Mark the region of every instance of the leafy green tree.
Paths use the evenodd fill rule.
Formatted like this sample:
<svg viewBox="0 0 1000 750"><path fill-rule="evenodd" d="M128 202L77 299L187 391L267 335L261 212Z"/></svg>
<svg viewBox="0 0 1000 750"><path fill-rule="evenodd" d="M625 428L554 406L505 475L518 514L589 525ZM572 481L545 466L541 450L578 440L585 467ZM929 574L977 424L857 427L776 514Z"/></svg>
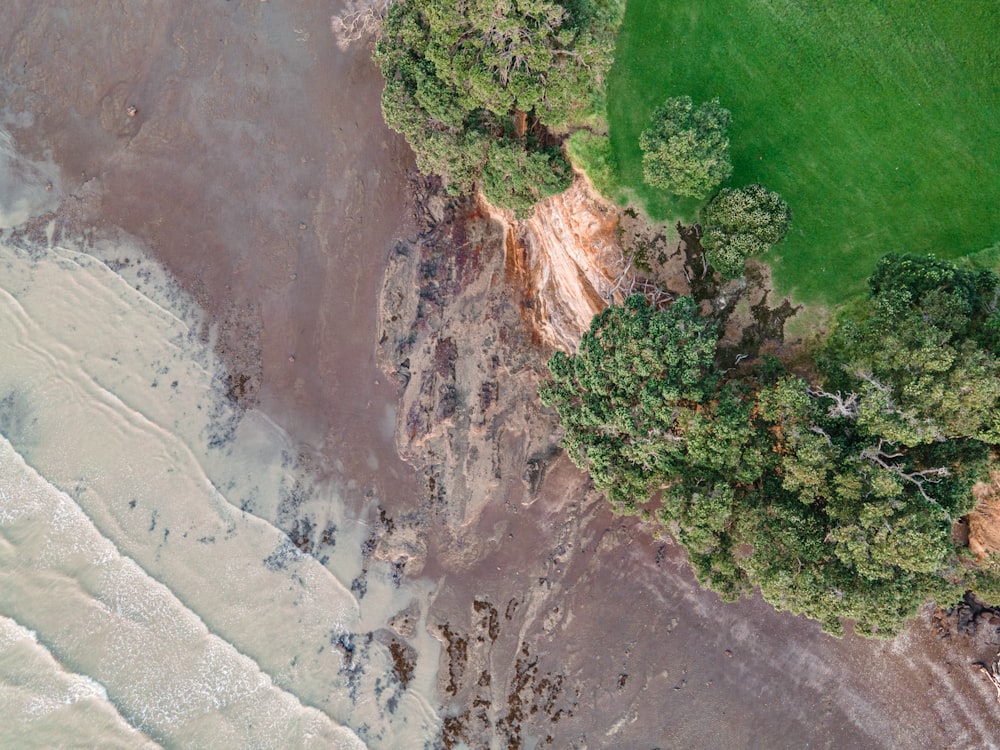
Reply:
<svg viewBox="0 0 1000 750"><path fill-rule="evenodd" d="M524 213L525 206L568 187L572 171L559 149L554 147L563 131L601 105L604 73L610 64L614 38L624 10L622 0L500 0L396 0L388 11L374 56L386 80L382 103L386 124L404 135L414 150L420 170L442 176L451 192L469 192L482 180L491 164L489 195L501 206ZM502 187L497 183L513 164L525 165L532 179L523 176Z"/></svg>
<svg viewBox="0 0 1000 750"><path fill-rule="evenodd" d="M830 632L840 632L840 618L854 619L860 632L870 635L893 635L927 598L940 597L949 602L962 594L945 573L958 552L950 538L952 521L970 508L972 476L978 476L987 452L978 445L907 446L893 443L861 426L857 394L827 393L797 378L787 378L758 394L758 412L775 438L772 450L780 458L769 487L759 497L763 513L751 511L742 517L744 539L754 551L741 563L773 605L819 619ZM774 524L782 519L787 532Z"/></svg>
<svg viewBox="0 0 1000 750"><path fill-rule="evenodd" d="M520 216L525 216L533 205L547 196L560 192L568 185L571 179L571 171L561 153L556 149L530 151L516 142L501 141L490 144L489 158L482 171L481 184L483 194L492 204L509 208Z"/></svg>
<svg viewBox="0 0 1000 750"><path fill-rule="evenodd" d="M706 251L708 261L724 278L736 278L743 273L746 258L763 253L782 240L788 230L792 214L779 194L768 190L760 184L753 184L742 188L721 190L707 205L702 212L703 237L702 244Z"/></svg>
<svg viewBox="0 0 1000 750"><path fill-rule="evenodd" d="M669 99L652 113L650 126L640 135L640 146L643 152L643 172L645 183L677 195L701 198L707 196L719 185L729 179L732 172L727 131L731 119L729 111L723 108L717 98L695 107L689 95Z"/></svg>
<svg viewBox="0 0 1000 750"><path fill-rule="evenodd" d="M596 485L621 512L633 511L683 465L677 449L683 443L680 434L684 420L712 390L711 365L717 338L714 327L698 316L696 303L690 298L681 298L663 312L653 309L641 294L629 296L622 306L611 306L596 316L575 357L557 352L548 364L553 377L539 389L542 403L556 408L566 433L563 443L572 461L589 471Z"/></svg>
<svg viewBox="0 0 1000 750"><path fill-rule="evenodd" d="M960 269L951 263L930 257L889 255L880 261L869 282L872 294L854 317L844 316L826 345L820 363L833 387L858 391L859 423L893 441L910 445L967 437L993 444L1000 443L1000 366L995 355L1000 281L991 271Z"/></svg>

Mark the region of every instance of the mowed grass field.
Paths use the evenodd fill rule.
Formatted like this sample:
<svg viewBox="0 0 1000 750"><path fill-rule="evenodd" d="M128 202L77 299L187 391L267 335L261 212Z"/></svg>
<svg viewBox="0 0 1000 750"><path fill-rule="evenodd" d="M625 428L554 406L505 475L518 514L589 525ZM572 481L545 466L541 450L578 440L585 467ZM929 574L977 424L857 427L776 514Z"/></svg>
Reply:
<svg viewBox="0 0 1000 750"><path fill-rule="evenodd" d="M610 136L619 180L656 219L695 219L699 202L673 200L643 185L638 139L653 109L667 97L688 94L697 102L717 96L732 113L730 133L734 172L731 187L758 181L781 193L793 209L793 226L787 238L764 259L771 262L778 290L808 303L835 304L863 291L865 279L880 256L891 251L929 252L954 259L1000 241L1000 1L974 0L630 0L608 83Z"/></svg>

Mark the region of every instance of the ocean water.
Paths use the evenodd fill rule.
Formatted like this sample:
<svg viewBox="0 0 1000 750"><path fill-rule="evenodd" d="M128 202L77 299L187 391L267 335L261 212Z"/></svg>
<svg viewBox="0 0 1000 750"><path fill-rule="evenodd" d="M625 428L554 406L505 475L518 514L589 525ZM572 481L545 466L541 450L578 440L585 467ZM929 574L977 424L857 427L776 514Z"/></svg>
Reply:
<svg viewBox="0 0 1000 750"><path fill-rule="evenodd" d="M311 476L285 434L261 413L239 411L227 398L223 370L203 336L201 314L159 267L128 240L88 247L86 252L45 241L26 242L9 230L52 207L58 176L48 166L20 159L0 135L0 747L357 748L420 748L432 744L439 722L432 705L440 646L422 627L430 585L394 581L388 567L362 554L372 532L369 519L350 517L334 483ZM405 688L394 670L389 644L403 644L415 658L415 669ZM404 609L418 622L406 640L386 625Z"/></svg>

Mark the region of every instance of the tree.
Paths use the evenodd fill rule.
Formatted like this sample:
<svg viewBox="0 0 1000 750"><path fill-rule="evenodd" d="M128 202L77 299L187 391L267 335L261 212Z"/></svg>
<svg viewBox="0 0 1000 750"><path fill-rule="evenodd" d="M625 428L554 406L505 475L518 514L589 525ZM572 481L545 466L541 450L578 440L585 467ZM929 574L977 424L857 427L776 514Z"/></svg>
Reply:
<svg viewBox="0 0 1000 750"><path fill-rule="evenodd" d="M386 79L382 102L386 123L408 139L422 171L440 175L453 193L471 192L493 164L490 195L499 205L523 213L535 200L564 190L570 183L571 171L558 146L559 134L599 105L604 73L610 64L615 33L623 12L622 0L515 0L397 0L388 10L374 56ZM534 179L512 180L502 188L495 179L513 164L525 165Z"/></svg>
<svg viewBox="0 0 1000 750"><path fill-rule="evenodd" d="M969 510L972 478L981 474L987 453L982 446L939 444L915 447L891 442L861 425L856 394L829 393L798 378L786 377L759 391L757 413L767 424L777 462L761 491L749 490L740 536L753 551L739 563L771 604L819 620L829 632L840 633L842 617L854 620L858 631L867 635L894 635L929 597L950 603L961 597L962 590L950 572L958 552L950 537L953 520Z"/></svg>
<svg viewBox="0 0 1000 750"><path fill-rule="evenodd" d="M742 188L721 190L702 211L702 224L704 232L701 244L705 249L708 262L725 278L736 278L743 273L745 260L749 257L764 253L773 245L781 241L787 232L791 218L791 212L779 194L768 190L760 184L753 184Z"/></svg>
<svg viewBox="0 0 1000 750"><path fill-rule="evenodd" d="M546 197L564 190L571 179L571 171L558 149L538 150L528 150L516 142L500 141L491 144L487 162L482 171L481 186L483 194L492 204L509 208L520 216L526 215L534 204Z"/></svg>
<svg viewBox="0 0 1000 750"><path fill-rule="evenodd" d="M871 292L863 307L852 316L844 314L821 354L820 364L833 389L852 389L858 393L859 423L895 442L910 445L970 437L991 444L1000 444L1000 364L995 356L1000 315L996 307L1000 291L1000 280L992 271L960 269L952 263L927 256L886 255L879 263L869 281Z"/></svg>
<svg viewBox="0 0 1000 750"><path fill-rule="evenodd" d="M730 112L723 108L717 98L695 107L690 97L683 96L669 99L652 113L650 126L640 135L640 146L643 152L643 179L651 186L663 189L677 195L702 198L730 177L732 172L727 131L730 121Z"/></svg>
<svg viewBox="0 0 1000 750"><path fill-rule="evenodd" d="M711 365L717 337L714 327L699 317L693 299L682 297L664 311L654 310L640 293L626 298L624 305L609 307L595 317L588 333L583 336L577 356L570 357L560 352L548 362L552 378L539 389L542 402L556 409L566 434L563 443L572 461L589 471L596 485L622 513L632 511L677 470L683 422L712 389Z"/></svg>

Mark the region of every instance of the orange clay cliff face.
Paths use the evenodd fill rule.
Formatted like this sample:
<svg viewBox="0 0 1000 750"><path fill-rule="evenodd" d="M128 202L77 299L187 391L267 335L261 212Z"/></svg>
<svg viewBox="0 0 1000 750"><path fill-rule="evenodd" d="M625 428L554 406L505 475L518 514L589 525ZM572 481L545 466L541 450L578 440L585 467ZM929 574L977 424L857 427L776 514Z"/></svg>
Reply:
<svg viewBox="0 0 1000 750"><path fill-rule="evenodd" d="M495 213L508 223L508 271L534 301L532 325L547 344L567 350L574 350L595 314L607 306L609 293L625 270L618 234L620 214L617 208L600 198L589 186L585 178L577 177L570 189L539 204L528 219L517 222L500 212Z"/></svg>
<svg viewBox="0 0 1000 750"><path fill-rule="evenodd" d="M969 533L969 547L981 560L989 555L1000 553L1000 472L991 472L991 483L978 483L972 490L979 504L967 518Z"/></svg>
<svg viewBox="0 0 1000 750"><path fill-rule="evenodd" d="M583 177L568 191L544 202L523 222L484 203L449 199L427 182L417 189L418 220L424 232L416 241L399 243L391 256L380 298L379 361L404 384L396 422L396 439L402 456L416 466L432 466L426 470L427 490L437 519L454 532L477 520L485 508L510 502L522 490L528 494L515 499L527 502L539 484L541 468L557 452L558 426L553 415L537 403L536 389L549 353L556 349L574 351L593 316L606 306L616 279L626 272L617 240L618 210L592 193ZM481 554L463 533L461 558ZM513 475L524 479L513 486L502 479Z"/></svg>

